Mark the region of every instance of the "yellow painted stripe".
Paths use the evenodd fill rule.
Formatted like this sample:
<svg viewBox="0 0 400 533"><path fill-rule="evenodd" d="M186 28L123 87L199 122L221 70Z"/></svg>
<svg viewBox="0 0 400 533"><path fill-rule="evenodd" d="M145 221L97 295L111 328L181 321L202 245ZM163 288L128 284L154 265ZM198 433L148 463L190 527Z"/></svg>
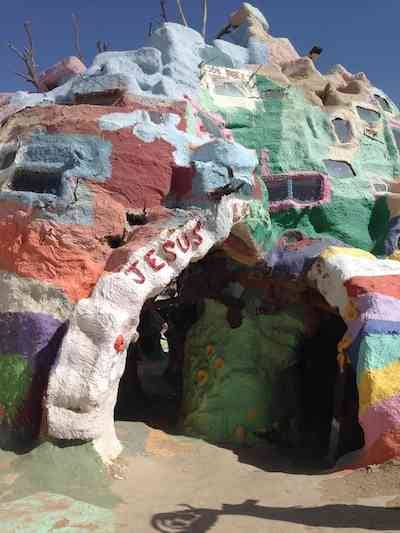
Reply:
<svg viewBox="0 0 400 533"><path fill-rule="evenodd" d="M391 398L392 396L400 394L400 360L397 361L385 367L385 368L369 370L364 372L358 387L359 391L360 405L360 416L370 406L387 399Z"/></svg>
<svg viewBox="0 0 400 533"><path fill-rule="evenodd" d="M400 250L396 250L392 255L388 257L388 259L398 261L400 261Z"/></svg>
<svg viewBox="0 0 400 533"><path fill-rule="evenodd" d="M331 246L330 245L321 255L322 258L326 259L334 257L338 255L342 255L356 257L360 257L369 259L374 260L378 260L375 256L370 253L360 249Z"/></svg>

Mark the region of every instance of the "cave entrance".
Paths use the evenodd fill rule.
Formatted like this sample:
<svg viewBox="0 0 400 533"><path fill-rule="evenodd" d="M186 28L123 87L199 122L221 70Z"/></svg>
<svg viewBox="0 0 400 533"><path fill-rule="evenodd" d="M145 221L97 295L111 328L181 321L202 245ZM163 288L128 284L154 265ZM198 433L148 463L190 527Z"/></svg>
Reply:
<svg viewBox="0 0 400 533"><path fill-rule="evenodd" d="M138 330L139 338L137 342L129 345L125 370L120 382L115 413L115 420L143 422L151 427L171 433L177 432L182 396L182 378L184 355L184 344L186 333L197 318L197 306L190 302L182 302L178 295L176 282L174 282L160 295L156 299L148 300L142 308Z"/></svg>
<svg viewBox="0 0 400 533"><path fill-rule="evenodd" d="M338 344L345 334L346 326L336 310L331 308L320 295L303 281L274 279L265 270L257 271L235 264L221 252L215 252L189 267L158 297L147 302L142 309L138 331L140 336L138 341L129 347L125 371L121 380L115 414L117 420L144 422L151 427L172 433L181 432L207 439L217 444L229 444L230 435L251 434L259 444L264 439L295 459L309 457L319 462L328 458L331 465L340 457L363 446L363 433L358 421L358 393L355 374L350 364L346 364L342 373L338 367ZM250 369L251 351L262 343L270 342L271 349L261 356L279 358L280 350L279 329L286 335L292 309L303 324L301 337L293 350L292 362L275 374L270 393L264 396L260 390L265 384L257 378L263 371L256 366ZM204 415L236 420L224 438L204 432ZM212 324L215 332L213 343L217 343L220 333L222 340L214 355L207 338ZM186 341L199 333L200 353L188 353L192 344ZM213 315L206 316L209 305L224 309L217 318L221 323L213 324ZM265 419L253 423L253 412L269 412ZM198 418L195 406L188 416L187 408L194 406L193 398L199 399ZM249 399L248 409L241 419L241 404ZM259 326L272 328L270 341ZM266 410L261 404L267 395L271 404ZM249 380L254 380L257 394L253 394ZM192 420L190 432L185 424L185 417ZM247 390L240 389L242 382ZM204 376L209 380L205 386Z"/></svg>
<svg viewBox="0 0 400 533"><path fill-rule="evenodd" d="M325 308L318 307L318 314L314 315L313 331L300 343L297 363L282 373L277 385L276 402L281 406L281 417L277 421L273 429L265 434L266 439L282 448L286 454L303 459L312 459L314 463L332 467L340 457L363 447L364 443L364 434L358 420L359 400L355 372L348 360L341 368L338 364L338 345L345 335L347 328L341 316ZM322 303L317 294L313 294L312 299Z"/></svg>

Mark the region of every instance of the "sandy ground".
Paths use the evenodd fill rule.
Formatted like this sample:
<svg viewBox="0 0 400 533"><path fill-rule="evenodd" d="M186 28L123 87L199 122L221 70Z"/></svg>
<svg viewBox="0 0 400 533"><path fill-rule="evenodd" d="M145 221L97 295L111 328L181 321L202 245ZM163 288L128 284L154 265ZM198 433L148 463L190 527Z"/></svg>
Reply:
<svg viewBox="0 0 400 533"><path fill-rule="evenodd" d="M46 443L23 457L7 452L0 452L0 532L79 532L84 531L140 533L155 532L215 533L260 532L276 533L321 531L325 532L400 531L400 462L392 462L382 466L352 472L318 473L308 465L283 457L274 449L267 446L257 449L236 451L213 446L201 441L168 435L139 423L119 422L118 431L126 449L118 462L104 470L90 446L59 448Z"/></svg>

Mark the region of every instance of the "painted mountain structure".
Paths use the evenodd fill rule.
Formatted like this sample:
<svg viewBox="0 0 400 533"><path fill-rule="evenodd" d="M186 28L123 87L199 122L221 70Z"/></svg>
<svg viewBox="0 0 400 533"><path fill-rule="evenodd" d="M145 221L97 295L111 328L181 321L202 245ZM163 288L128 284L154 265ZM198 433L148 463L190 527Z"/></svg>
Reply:
<svg viewBox="0 0 400 533"><path fill-rule="evenodd" d="M262 434L280 444L307 447L337 457L353 450L353 465L381 462L400 455L400 254L400 113L390 98L372 84L364 73L352 74L339 64L321 75L313 57L301 57L288 39L272 37L266 17L246 2L232 16L218 38L208 45L197 31L171 22L159 27L140 50L100 53L88 69L75 58L68 58L42 75L45 93L0 95L0 382L1 442L42 438L92 442L105 461L115 458L122 450L114 430L114 409L135 410L135 386L140 387L140 362L167 357L160 348L161 328L167 323L168 367L159 383L179 396L179 427L187 434L218 442L253 444Z"/></svg>

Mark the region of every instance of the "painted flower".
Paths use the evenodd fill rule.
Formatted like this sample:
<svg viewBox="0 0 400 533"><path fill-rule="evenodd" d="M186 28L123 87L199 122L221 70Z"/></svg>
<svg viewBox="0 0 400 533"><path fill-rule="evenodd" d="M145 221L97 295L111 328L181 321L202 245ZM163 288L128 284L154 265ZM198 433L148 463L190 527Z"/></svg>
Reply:
<svg viewBox="0 0 400 533"><path fill-rule="evenodd" d="M115 350L119 353L123 352L125 348L125 340L123 336L121 335L119 335L116 339L114 345Z"/></svg>
<svg viewBox="0 0 400 533"><path fill-rule="evenodd" d="M220 369L224 367L225 362L223 357L219 357L215 360L214 364L214 368L216 369Z"/></svg>
<svg viewBox="0 0 400 533"><path fill-rule="evenodd" d="M199 385L204 385L208 380L208 372L205 370L199 370L197 373L197 381Z"/></svg>
<svg viewBox="0 0 400 533"><path fill-rule="evenodd" d="M207 346L207 354L210 358L215 352L215 347L211 344Z"/></svg>
<svg viewBox="0 0 400 533"><path fill-rule="evenodd" d="M257 409L255 408L250 408L247 413L247 420L250 421L254 420L257 416Z"/></svg>

